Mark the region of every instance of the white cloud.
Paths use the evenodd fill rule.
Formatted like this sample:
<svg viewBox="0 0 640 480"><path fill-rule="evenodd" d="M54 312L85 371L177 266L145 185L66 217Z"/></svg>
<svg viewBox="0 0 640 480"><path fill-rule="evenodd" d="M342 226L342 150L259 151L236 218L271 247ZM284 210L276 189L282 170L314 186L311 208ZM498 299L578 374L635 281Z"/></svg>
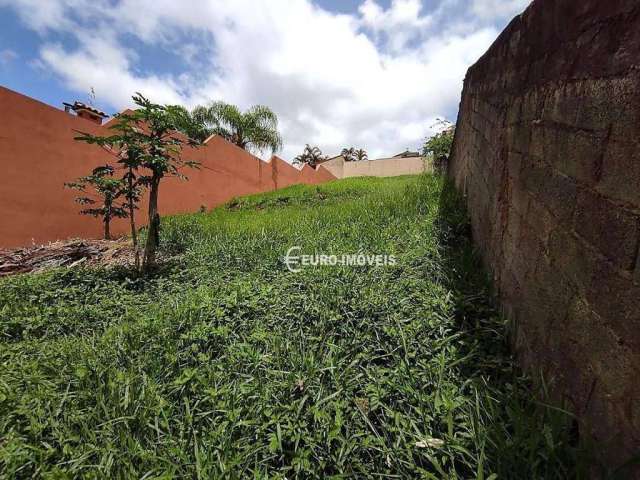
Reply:
<svg viewBox="0 0 640 480"><path fill-rule="evenodd" d="M156 101L192 105L209 100L223 99L245 108L256 103L269 105L278 113L285 141L284 158L292 159L306 143L318 144L327 155L347 146L364 147L372 157L392 155L408 148L417 149L437 118L456 112L465 71L486 49L499 33L493 22L485 20L491 15L503 15L504 8L496 9L492 3L524 4L518 0L474 0L473 9L494 8L470 18L465 11L456 16L459 0L443 0L438 7L426 12L419 0L394 0L386 10L373 0L365 0L353 15L336 14L321 9L308 0L206 0L123 0L113 6L112 0L47 0L48 15L29 15L37 9L35 0L17 0L12 3L26 24L43 35L40 60L69 87L81 93L94 86L99 100L119 109L129 105L132 92L140 91ZM140 69L141 55L124 39L125 35L150 46L177 52L186 59L183 71L161 74ZM51 43L46 32L58 30L76 36L77 45Z"/></svg>
<svg viewBox="0 0 640 480"><path fill-rule="evenodd" d="M145 76L136 75L132 64L137 58L136 53L120 46L115 37L105 31L92 31L76 30L81 48L69 51L60 44L45 43L40 50L41 59L50 71L62 78L66 85L75 91L86 92L93 88L98 96L98 100L120 108L130 105L132 93L141 92L159 102L168 103L179 103L183 100L176 82L172 77L160 77L155 75Z"/></svg>
<svg viewBox="0 0 640 480"><path fill-rule="evenodd" d="M472 10L474 14L483 19L500 18L508 18L523 12L532 0L473 0Z"/></svg>
<svg viewBox="0 0 640 480"><path fill-rule="evenodd" d="M40 33L44 33L47 29L52 28L56 29L64 25L70 26L70 24L65 17L64 12L66 6L66 2L62 1L20 0L18 3L11 0L0 0L0 7L8 7L15 6L21 19L26 25Z"/></svg>
<svg viewBox="0 0 640 480"><path fill-rule="evenodd" d="M376 35L385 34L391 51L398 52L405 48L412 38L419 37L425 33L426 29L433 21L433 16L422 16L422 4L420 0L393 0L390 7L385 10L374 0L365 0L358 9L362 19L362 26L370 28Z"/></svg>

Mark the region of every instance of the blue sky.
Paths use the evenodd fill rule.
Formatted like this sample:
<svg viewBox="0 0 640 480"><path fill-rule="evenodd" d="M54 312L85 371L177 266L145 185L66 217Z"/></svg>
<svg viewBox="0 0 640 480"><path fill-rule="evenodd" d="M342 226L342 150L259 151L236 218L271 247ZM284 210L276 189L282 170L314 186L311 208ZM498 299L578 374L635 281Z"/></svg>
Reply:
<svg viewBox="0 0 640 480"><path fill-rule="evenodd" d="M319 145L328 155L346 146L364 147L372 157L394 154L404 149L418 147L438 117L455 118L465 70L478 59L508 22L528 5L527 0L219 0L0 0L0 84L55 106L75 99L87 101L90 88L96 91L96 105L110 114L130 105L130 96L138 90L156 101L192 105L221 99L246 107L259 103L269 105L278 113L285 142L282 158L291 159L308 143Z"/></svg>

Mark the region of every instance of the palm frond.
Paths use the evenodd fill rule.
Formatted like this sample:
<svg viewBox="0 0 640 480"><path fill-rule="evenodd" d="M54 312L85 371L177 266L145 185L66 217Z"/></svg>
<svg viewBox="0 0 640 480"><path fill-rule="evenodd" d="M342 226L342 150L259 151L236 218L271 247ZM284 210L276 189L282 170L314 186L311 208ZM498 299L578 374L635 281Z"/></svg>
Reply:
<svg viewBox="0 0 640 480"><path fill-rule="evenodd" d="M283 148L283 140L278 130L278 122L277 115L268 107L261 105L255 105L243 113L237 106L220 101L211 102L208 106L198 106L192 110L191 115L195 121L205 126L208 135L216 134L246 150L255 150L259 151L270 150L274 153Z"/></svg>

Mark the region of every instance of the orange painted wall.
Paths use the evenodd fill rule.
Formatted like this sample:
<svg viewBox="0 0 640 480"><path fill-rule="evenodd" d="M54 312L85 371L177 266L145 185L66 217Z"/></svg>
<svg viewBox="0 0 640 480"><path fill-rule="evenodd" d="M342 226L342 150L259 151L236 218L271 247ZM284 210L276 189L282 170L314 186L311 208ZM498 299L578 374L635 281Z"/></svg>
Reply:
<svg viewBox="0 0 640 480"><path fill-rule="evenodd" d="M0 86L0 248L15 247L75 237L98 238L103 234L101 220L79 214L80 206L73 201L78 192L63 188L64 183L88 174L95 166L113 162L113 158L98 147L75 141L76 132L81 131L96 134L107 131L107 125L100 126ZM334 176L322 167L299 170L275 156L267 163L219 137L212 137L205 145L197 149L185 149L183 159L201 162L200 170L184 169L189 181L168 178L161 184L160 199L160 210L163 215L197 211L203 204L208 209L221 204L236 196L268 191L298 183L315 184L333 180ZM128 230L128 219L117 219L112 222L112 234L126 234ZM146 205L142 204L138 216L138 223L142 225Z"/></svg>

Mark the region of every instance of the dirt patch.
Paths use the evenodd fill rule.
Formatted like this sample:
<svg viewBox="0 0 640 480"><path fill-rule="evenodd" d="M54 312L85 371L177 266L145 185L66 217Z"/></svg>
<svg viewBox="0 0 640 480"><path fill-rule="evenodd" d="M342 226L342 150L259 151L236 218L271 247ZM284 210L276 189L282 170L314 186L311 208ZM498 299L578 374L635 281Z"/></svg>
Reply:
<svg viewBox="0 0 640 480"><path fill-rule="evenodd" d="M0 277L22 273L35 272L60 267L71 267L83 264L93 266L133 265L134 261L134 253L129 239L123 238L116 240L95 240L77 239L55 242L43 245L10 250L0 248Z"/></svg>

